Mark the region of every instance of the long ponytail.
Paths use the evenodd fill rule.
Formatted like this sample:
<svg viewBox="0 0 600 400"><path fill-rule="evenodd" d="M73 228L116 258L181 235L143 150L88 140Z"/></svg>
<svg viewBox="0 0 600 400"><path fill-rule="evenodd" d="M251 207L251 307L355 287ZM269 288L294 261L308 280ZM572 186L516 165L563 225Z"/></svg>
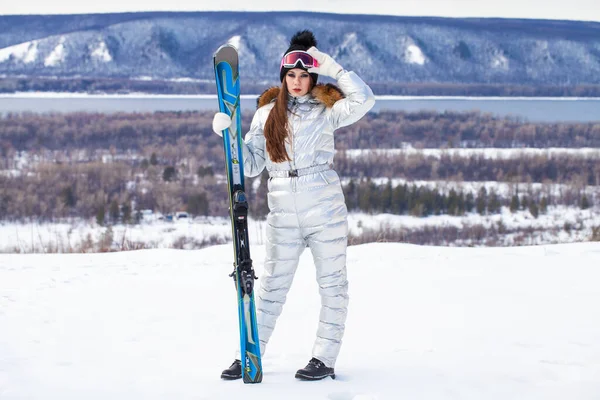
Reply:
<svg viewBox="0 0 600 400"><path fill-rule="evenodd" d="M265 124L264 131L266 142L266 148L272 162L278 163L290 160L285 147L285 140L289 137L288 124L288 110L287 106L288 100L288 87L284 78L273 108L270 112Z"/></svg>

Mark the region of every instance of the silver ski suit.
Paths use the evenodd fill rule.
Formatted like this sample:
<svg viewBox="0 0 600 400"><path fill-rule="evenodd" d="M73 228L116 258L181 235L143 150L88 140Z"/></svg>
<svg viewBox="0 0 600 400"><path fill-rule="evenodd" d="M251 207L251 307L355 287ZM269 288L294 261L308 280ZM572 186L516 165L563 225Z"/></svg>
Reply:
<svg viewBox="0 0 600 400"><path fill-rule="evenodd" d="M310 94L300 97L290 97L288 118L291 130L290 140L285 145L291 162L273 163L267 155L263 128L274 102L261 107L255 113L250 130L245 137L244 154L244 167L246 176L256 176L266 167L270 175L268 186L268 205L270 211L267 218L266 243L266 259L258 293L257 314L261 352L263 354L283 307L303 250L308 246L313 256L321 298L320 320L312 355L329 367L334 367L339 352L344 331L348 304L346 264L347 230L347 212L339 177L331 167L334 156L334 130L358 121L371 109L375 101L371 89L353 72L344 71L338 77L337 84L343 95L331 107L327 107L317 98ZM289 176L289 171L298 170L298 176Z"/></svg>

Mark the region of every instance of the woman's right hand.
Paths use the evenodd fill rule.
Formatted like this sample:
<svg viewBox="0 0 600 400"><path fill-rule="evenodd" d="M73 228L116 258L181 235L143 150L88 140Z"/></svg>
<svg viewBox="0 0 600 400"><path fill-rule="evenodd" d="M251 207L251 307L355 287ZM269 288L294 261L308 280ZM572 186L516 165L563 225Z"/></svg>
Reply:
<svg viewBox="0 0 600 400"><path fill-rule="evenodd" d="M222 136L222 131L230 127L232 123L230 116L226 114L221 112L217 112L214 116L213 118L212 127L213 130L217 135Z"/></svg>

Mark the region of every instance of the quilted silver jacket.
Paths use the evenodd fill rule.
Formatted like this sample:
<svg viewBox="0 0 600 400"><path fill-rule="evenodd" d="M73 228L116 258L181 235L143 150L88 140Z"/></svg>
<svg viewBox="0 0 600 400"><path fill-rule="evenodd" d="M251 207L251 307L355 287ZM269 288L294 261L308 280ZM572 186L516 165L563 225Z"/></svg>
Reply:
<svg viewBox="0 0 600 400"><path fill-rule="evenodd" d="M286 144L286 150L292 162L273 163L267 155L264 133L263 129L268 116L274 105L272 102L258 109L254 116L250 130L246 135L244 149L244 169L247 176L258 176L266 166L268 171L276 171L307 168L313 166L332 163L334 155L334 130L352 124L364 116L373 106L375 102L373 91L353 72L344 72L337 81L339 88L345 97L335 102L332 107L327 107L323 100L315 97L311 93L301 97L290 97L289 104L290 111L289 120L292 132L291 138Z"/></svg>

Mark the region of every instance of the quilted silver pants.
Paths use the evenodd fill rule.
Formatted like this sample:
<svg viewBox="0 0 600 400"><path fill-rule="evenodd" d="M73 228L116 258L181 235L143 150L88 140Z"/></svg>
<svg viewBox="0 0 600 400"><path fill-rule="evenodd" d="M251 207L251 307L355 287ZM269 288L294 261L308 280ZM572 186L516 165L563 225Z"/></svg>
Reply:
<svg viewBox="0 0 600 400"><path fill-rule="evenodd" d="M316 340L314 344L312 356L320 360L328 367L334 367L339 353L344 332L348 301L348 287L346 267L346 255L348 226L347 221L347 211L339 178L334 169L309 175L291 178L270 178L268 200L270 212L267 219L266 257L263 274L259 277L260 287L258 292L257 313L261 352L263 354L281 312L296 271L301 254L308 245L313 256L321 300L321 308Z"/></svg>

